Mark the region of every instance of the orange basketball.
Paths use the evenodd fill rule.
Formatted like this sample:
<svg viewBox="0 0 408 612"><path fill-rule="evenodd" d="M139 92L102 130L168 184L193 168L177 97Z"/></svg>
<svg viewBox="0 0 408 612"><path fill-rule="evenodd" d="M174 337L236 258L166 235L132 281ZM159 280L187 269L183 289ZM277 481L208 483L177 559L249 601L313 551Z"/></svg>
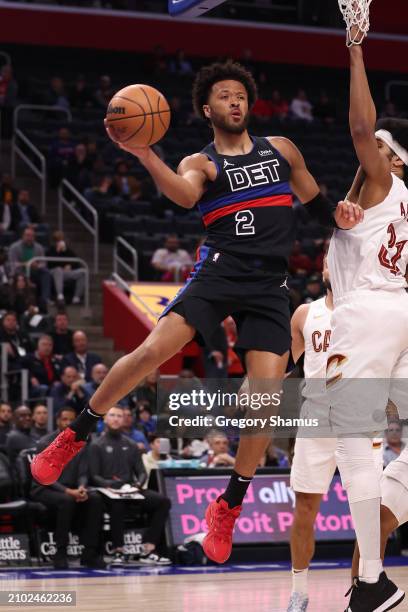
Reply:
<svg viewBox="0 0 408 612"><path fill-rule="evenodd" d="M171 114L169 106L163 95L153 87L142 84L136 84L125 87L115 94L108 105L105 124L109 135L113 141L134 146L144 147L152 145L160 140L168 130Z"/></svg>

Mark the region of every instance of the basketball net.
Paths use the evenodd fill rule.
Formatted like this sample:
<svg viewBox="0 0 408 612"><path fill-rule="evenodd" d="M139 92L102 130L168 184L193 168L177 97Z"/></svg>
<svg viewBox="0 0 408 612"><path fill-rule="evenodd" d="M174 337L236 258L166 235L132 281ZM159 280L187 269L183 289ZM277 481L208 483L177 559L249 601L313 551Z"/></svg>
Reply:
<svg viewBox="0 0 408 612"><path fill-rule="evenodd" d="M347 47L361 44L363 40L367 35L370 27L369 14L369 8L372 0L338 0L340 10L346 23L347 35L346 43Z"/></svg>

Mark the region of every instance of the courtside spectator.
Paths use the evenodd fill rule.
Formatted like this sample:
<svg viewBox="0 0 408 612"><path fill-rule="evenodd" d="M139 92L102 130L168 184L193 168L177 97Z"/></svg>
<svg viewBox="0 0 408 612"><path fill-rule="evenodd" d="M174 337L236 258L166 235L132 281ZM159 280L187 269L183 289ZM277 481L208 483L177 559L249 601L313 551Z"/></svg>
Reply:
<svg viewBox="0 0 408 612"><path fill-rule="evenodd" d="M150 477L151 471L159 468L159 460L165 460L170 459L170 455L162 457L160 455L160 437L154 434L150 434L148 437L150 449L148 452L143 454L142 457L143 463L146 471L147 477L146 482L144 488L146 488Z"/></svg>
<svg viewBox="0 0 408 612"><path fill-rule="evenodd" d="M105 364L101 363L97 363L92 367L91 376L91 381L87 382L83 387L84 391L87 395L87 399L90 399L95 392L98 388L105 378L108 372L108 368Z"/></svg>
<svg viewBox="0 0 408 612"><path fill-rule="evenodd" d="M39 337L37 349L33 355L30 355L27 361L30 375L30 382L32 389L32 397L45 397L54 383L60 379L62 369L61 360L55 357L53 353L53 341L51 336L45 334Z"/></svg>
<svg viewBox="0 0 408 612"><path fill-rule="evenodd" d="M213 429L206 436L206 440L209 446L208 450L201 458L202 461L206 462L209 467L233 467L235 464L235 459L230 450L229 440L225 434L221 431Z"/></svg>
<svg viewBox="0 0 408 612"><path fill-rule="evenodd" d="M51 333L54 343L54 351L56 356L61 357L73 351L73 344L72 339L73 333L71 329L69 329L69 321L67 313L63 312L58 312L55 317L54 328L53 332Z"/></svg>
<svg viewBox="0 0 408 612"><path fill-rule="evenodd" d="M86 401L86 395L83 389L84 381L80 376L77 369L72 366L65 366L61 375L61 381L53 385L50 392L50 396L53 400L54 404L54 414L58 412L63 406L69 406L75 409L76 413L78 413L84 408Z"/></svg>
<svg viewBox="0 0 408 612"><path fill-rule="evenodd" d="M181 281L186 279L193 265L193 261L189 253L180 247L179 237L173 234L167 237L165 241L164 247L157 249L153 254L151 262L152 267L158 272L158 276L161 281L168 282Z"/></svg>
<svg viewBox="0 0 408 612"><path fill-rule="evenodd" d="M135 487L143 492L143 499L127 500L105 498L110 518L112 543L115 553L113 564L120 565L124 562L123 551L126 510L132 512L132 506L135 505L149 515L149 525L143 534L144 553L139 560L142 564L155 565L166 565L170 563L169 559L161 557L154 552L161 541L170 508L170 500L157 492L142 488L146 480L146 474L140 452L136 444L122 433L123 421L123 409L119 407L112 407L105 416L106 431L90 445L90 471L92 482L95 486L99 487L119 489L127 484Z"/></svg>
<svg viewBox="0 0 408 612"><path fill-rule="evenodd" d="M67 261L66 263L63 262L49 261L48 266L54 281L58 304L64 304L65 300L64 289L66 284L74 280L75 285L74 294L72 301L73 304L79 304L83 298L85 285L85 270L81 268L78 262ZM68 259L77 257L76 253L71 249L67 245L63 231L56 231L53 235L53 245L47 250L47 257Z"/></svg>
<svg viewBox="0 0 408 612"><path fill-rule="evenodd" d="M296 96L292 101L290 105L290 110L292 118L307 121L313 121L312 106L307 97L306 93L303 89L299 89Z"/></svg>
<svg viewBox="0 0 408 612"><path fill-rule="evenodd" d="M102 359L95 353L88 351L88 339L86 333L80 330L74 332L72 337L74 350L66 355L64 359L64 366L70 365L76 368L82 378L89 382L92 380L91 375L93 366L98 363L102 363Z"/></svg>
<svg viewBox="0 0 408 612"><path fill-rule="evenodd" d="M10 246L9 253L9 261L12 267L13 272L25 272L25 264L35 257L45 257L44 247L35 240L36 236L34 228L28 225L23 231L21 239ZM45 302L49 302L51 297L51 275L44 262L36 262L32 264L30 270L30 280L36 285L38 294Z"/></svg>
<svg viewBox="0 0 408 612"><path fill-rule="evenodd" d="M11 407L8 403L2 402L0 404L0 451L4 451L5 447L7 434L11 431L12 427L13 412Z"/></svg>
<svg viewBox="0 0 408 612"><path fill-rule="evenodd" d="M41 218L35 206L30 202L30 192L26 189L19 190L16 203L11 207L11 230L15 232L19 232L29 225L30 225L35 229L37 224L41 223Z"/></svg>
<svg viewBox="0 0 408 612"><path fill-rule="evenodd" d="M30 497L56 512L56 526L54 535L57 551L53 559L54 569L68 569L67 547L69 535L76 513L80 514L81 535L80 540L84 548L81 559L82 565L92 568L101 569L105 568L105 564L99 551L103 517L103 502L101 496L96 492L87 490L88 474L88 448L84 447L64 469L59 479L53 484L49 486L41 486L34 481ZM36 451L40 452L50 444L60 432L70 425L75 418L75 411L66 406L57 415L57 430L47 435L38 441Z"/></svg>
<svg viewBox="0 0 408 612"><path fill-rule="evenodd" d="M123 407L123 424L122 431L125 435L133 440L141 451L145 451L148 450L148 443L145 434L134 426L134 419L132 411L129 407Z"/></svg>
<svg viewBox="0 0 408 612"><path fill-rule="evenodd" d="M14 429L7 434L6 445L6 450L11 463L13 466L18 455L22 450L32 448L34 447L36 441L31 431L32 421L32 414L30 409L26 406L22 405L15 409L14 414Z"/></svg>
<svg viewBox="0 0 408 612"><path fill-rule="evenodd" d="M383 454L384 466L385 467L392 461L398 457L406 445L402 439L402 428L401 423L397 420L391 420L389 423L388 428L386 432L386 441L385 441Z"/></svg>
<svg viewBox="0 0 408 612"><path fill-rule="evenodd" d="M33 408L32 415L32 421L31 434L37 441L48 433L47 427L48 423L48 409L46 405L42 404L38 404Z"/></svg>

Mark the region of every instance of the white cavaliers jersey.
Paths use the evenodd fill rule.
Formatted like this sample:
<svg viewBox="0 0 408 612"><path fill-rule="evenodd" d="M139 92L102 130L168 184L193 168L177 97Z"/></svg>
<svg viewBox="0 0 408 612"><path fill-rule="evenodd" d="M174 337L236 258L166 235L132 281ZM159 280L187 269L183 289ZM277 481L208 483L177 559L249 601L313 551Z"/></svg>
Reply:
<svg viewBox="0 0 408 612"><path fill-rule="evenodd" d="M324 297L311 303L309 307L308 312L303 329L303 333L305 345L304 362L305 386L302 394L307 399L311 399L327 404L326 387L326 372L327 352L329 348L331 329L331 319L332 311L326 306L326 298ZM320 379L314 381L308 379Z"/></svg>
<svg viewBox="0 0 408 612"><path fill-rule="evenodd" d="M403 181L393 174L393 182L389 193L383 202L371 208L364 211L364 220L350 230L335 230L332 237L328 253L328 263L332 288L335 301L348 293L358 290L383 290L387 291L400 290L407 286L405 275L408 259L408 199L408 190Z"/></svg>

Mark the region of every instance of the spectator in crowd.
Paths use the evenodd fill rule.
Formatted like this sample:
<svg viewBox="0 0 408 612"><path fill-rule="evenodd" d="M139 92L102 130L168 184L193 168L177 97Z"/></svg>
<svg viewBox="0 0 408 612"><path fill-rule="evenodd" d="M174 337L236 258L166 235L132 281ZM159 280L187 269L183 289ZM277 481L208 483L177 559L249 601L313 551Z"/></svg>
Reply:
<svg viewBox="0 0 408 612"><path fill-rule="evenodd" d="M12 424L13 414L11 406L5 402L1 402L0 405L0 451L5 450L6 440L8 434L12 428Z"/></svg>
<svg viewBox="0 0 408 612"><path fill-rule="evenodd" d="M53 340L51 336L44 334L38 339L38 347L34 354L29 357L28 361L28 365L30 376L30 382L32 389L32 397L45 397L54 383L60 379L61 371L61 360L55 357L53 353Z"/></svg>
<svg viewBox="0 0 408 612"><path fill-rule="evenodd" d="M148 443L145 434L134 426L134 419L132 411L129 407L123 407L123 423L122 432L128 437L132 439L136 443L138 447L142 452L148 450Z"/></svg>
<svg viewBox="0 0 408 612"><path fill-rule="evenodd" d="M17 314L19 319L26 313L33 315L42 312L46 312L46 304L41 299L37 299L35 288L23 273L17 273L12 280L11 288L9 286L9 303L8 307Z"/></svg>
<svg viewBox="0 0 408 612"><path fill-rule="evenodd" d="M222 431L216 430L214 429L207 433L206 440L209 446L208 451L201 457L202 461L206 462L209 467L234 467L235 463L235 459L232 455L228 438Z"/></svg>
<svg viewBox="0 0 408 612"><path fill-rule="evenodd" d="M314 266L313 262L309 256L301 252L301 243L296 240L293 246L291 255L289 259L289 263L288 267L290 274L299 277L304 277L311 274L313 271Z"/></svg>
<svg viewBox="0 0 408 612"><path fill-rule="evenodd" d="M244 374L244 370L240 359L237 354L234 350L235 345L237 341L237 330L235 322L233 318L230 316L224 321L224 325L228 346L228 377L239 377Z"/></svg>
<svg viewBox="0 0 408 612"><path fill-rule="evenodd" d="M37 225L41 222L41 218L35 206L31 203L29 190L25 189L19 190L16 203L12 206L11 213L11 230L15 232L19 232L29 225L36 229Z"/></svg>
<svg viewBox="0 0 408 612"><path fill-rule="evenodd" d="M314 117L327 125L330 125L334 123L336 119L336 110L335 105L330 99L326 92L322 91L319 98L317 104L313 107L313 111Z"/></svg>
<svg viewBox="0 0 408 612"><path fill-rule="evenodd" d="M73 344L72 339L73 333L71 329L69 329L69 320L66 312L57 312L56 317L55 315L54 329L51 335L54 343L54 352L57 357L61 357L73 351Z"/></svg>
<svg viewBox="0 0 408 612"><path fill-rule="evenodd" d="M70 160L67 172L67 179L81 192L82 192L91 185L92 162L88 155L87 148L84 143L80 143L75 146L74 157Z"/></svg>
<svg viewBox="0 0 408 612"><path fill-rule="evenodd" d="M153 50L153 54L148 67L147 65L148 72L158 76L162 75L166 73L168 69L168 61L166 53L164 49L161 45L156 45Z"/></svg>
<svg viewBox="0 0 408 612"><path fill-rule="evenodd" d="M86 401L86 396L83 387L84 382L77 369L72 366L65 366L61 375L61 381L56 383L51 389L50 396L53 400L54 404L54 413L59 411L63 406L69 406L75 409L76 413L78 413L84 408Z"/></svg>
<svg viewBox="0 0 408 612"><path fill-rule="evenodd" d="M186 58L184 50L181 49L177 50L174 58L170 62L170 72L171 72L178 76L182 76L191 75L193 71L191 62Z"/></svg>
<svg viewBox="0 0 408 612"><path fill-rule="evenodd" d="M92 367L91 374L91 380L84 385L83 389L87 396L89 400L98 388L105 378L108 372L108 368L105 364L101 363L97 363Z"/></svg>
<svg viewBox="0 0 408 612"><path fill-rule="evenodd" d="M323 289L321 279L321 275L315 274L308 278L306 283L305 292L303 298L304 303L309 303L321 297L325 293Z"/></svg>
<svg viewBox="0 0 408 612"><path fill-rule="evenodd" d="M85 77L83 74L78 75L72 88L69 97L70 104L73 109L78 110L83 110L94 107L94 101L90 90L87 85Z"/></svg>
<svg viewBox="0 0 408 612"><path fill-rule="evenodd" d="M214 333L212 337L211 345L205 345L203 351L205 378L213 380L216 388L219 388L219 379L223 379L227 378L228 370L228 345L225 330L223 325L219 325L218 329Z"/></svg>
<svg viewBox="0 0 408 612"><path fill-rule="evenodd" d="M180 248L180 244L177 235L173 234L167 237L163 248L157 249L153 254L151 262L153 268L157 271L161 281L166 282L181 281L186 279L193 265L193 261L189 253L185 250Z"/></svg>
<svg viewBox="0 0 408 612"><path fill-rule="evenodd" d="M11 224L12 226L12 210L14 206L9 199L2 202L0 200L0 234L7 231L12 229Z"/></svg>
<svg viewBox="0 0 408 612"><path fill-rule="evenodd" d="M293 99L290 105L290 111L293 118L303 120L309 122L313 120L312 106L307 97L306 93L303 89L299 89L296 96Z"/></svg>
<svg viewBox="0 0 408 612"><path fill-rule="evenodd" d="M71 136L70 131L66 128L60 128L57 138L51 144L49 152L49 161L48 165L49 171L50 183L52 187L56 188L61 180L65 176L68 171L69 165L74 157L75 149L75 144Z"/></svg>
<svg viewBox="0 0 408 612"><path fill-rule="evenodd" d="M147 476L145 485L146 487L149 480L150 476L152 470L158 469L159 465L159 461L162 459L170 459L170 455L161 458L160 453L160 437L154 434L149 434L148 438L150 449L148 452L143 454L142 457L143 462Z"/></svg>
<svg viewBox="0 0 408 612"><path fill-rule="evenodd" d="M385 467L392 461L398 457L406 445L402 440L402 428L401 424L399 420L395 419L396 420L390 420L386 434L386 441L384 445L383 458Z"/></svg>
<svg viewBox="0 0 408 612"><path fill-rule="evenodd" d="M76 368L82 378L91 383L92 378L91 375L93 366L98 363L102 363L102 359L95 353L88 351L88 339L86 333L80 330L76 330L73 334L72 338L73 342L74 350L66 355L64 359L64 365L70 365Z"/></svg>
<svg viewBox="0 0 408 612"><path fill-rule="evenodd" d="M106 431L90 445L90 471L93 484L98 487L118 489L127 484L141 490L146 479L146 474L140 452L136 444L122 433L123 423L123 409L119 407L112 407L105 416ZM123 565L124 523L127 507L130 511L134 503L149 515L150 523L143 535L144 552L139 559L141 563L151 565L168 565L171 561L160 556L155 552L162 538L166 521L170 510L170 500L157 492L143 489L143 498L134 501L106 498L111 520L111 532L112 542L115 553L113 565Z"/></svg>
<svg viewBox="0 0 408 612"><path fill-rule="evenodd" d="M65 89L65 85L63 79L56 76L51 79L48 91L46 95L45 102L48 105L61 107L65 109L69 109L70 105L68 97Z"/></svg>
<svg viewBox="0 0 408 612"><path fill-rule="evenodd" d="M84 547L81 559L82 565L91 568L104 569L106 565L99 551L103 519L103 502L99 493L87 490L88 472L88 447L85 446L64 469L60 477L53 485L43 486L33 482L31 496L34 500L42 503L56 512L56 526L54 535L57 551L53 559L54 568L63 570L68 568L67 549L69 533L76 513L80 512L82 530L80 542ZM57 430L47 435L39 440L36 448L37 452L42 451L55 439L57 435L72 423L75 418L75 411L69 407L62 407L57 416Z"/></svg>
<svg viewBox="0 0 408 612"><path fill-rule="evenodd" d="M33 408L32 417L32 423L31 434L37 441L48 433L47 427L48 423L48 407L43 404L38 404Z"/></svg>
<svg viewBox="0 0 408 612"><path fill-rule="evenodd" d="M271 102L272 116L276 117L281 120L286 119L289 111L289 106L286 100L282 96L278 90L273 90L271 97Z"/></svg>
<svg viewBox="0 0 408 612"><path fill-rule="evenodd" d="M396 106L392 101L388 100L385 105L383 110L380 115L381 118L397 118L401 116Z"/></svg>
<svg viewBox="0 0 408 612"><path fill-rule="evenodd" d="M115 190L113 186L113 178L109 175L103 175L98 178L97 184L93 187L85 191L85 196L93 206L97 207L102 207L106 202L110 207L112 203L111 200L115 193Z"/></svg>
<svg viewBox="0 0 408 612"><path fill-rule="evenodd" d="M25 264L35 257L45 257L45 252L43 246L37 242L34 228L29 226L23 230L22 239L10 245L9 254L9 259L13 272L20 271L25 271ZM31 265L30 272L30 280L36 285L38 295L46 302L50 302L51 292L51 275L45 264L41 262L35 262Z"/></svg>
<svg viewBox="0 0 408 612"><path fill-rule="evenodd" d="M1 321L0 330L0 343L7 343L8 363L8 369L18 369L22 367L25 362L26 356L32 351L33 347L31 340L27 334L19 331L16 313L11 311L6 312Z"/></svg>
<svg viewBox="0 0 408 612"><path fill-rule="evenodd" d="M54 281L57 297L57 302L60 306L65 303L65 299L64 292L65 284L74 281L75 285L74 295L72 301L73 304L79 304L83 298L85 285L85 270L79 266L79 263L70 261L65 262L56 262L50 261L48 264ZM64 234L61 230L53 233L53 245L47 250L47 257L61 258L64 259L76 258L77 256L75 252L67 246Z"/></svg>
<svg viewBox="0 0 408 612"><path fill-rule="evenodd" d="M95 101L97 106L105 110L114 94L115 93L112 87L111 80L110 76L106 75L100 76L99 87L95 94Z"/></svg>
<svg viewBox="0 0 408 612"><path fill-rule="evenodd" d="M3 173L1 177L0 184L0 202L5 203L12 204L16 202L17 196L17 190L13 184L13 180L11 174L7 173Z"/></svg>
<svg viewBox="0 0 408 612"><path fill-rule="evenodd" d="M113 176L112 190L114 195L127 200L134 201L142 198L142 184L140 180L130 174L130 168L128 162L121 160L116 163L114 178Z"/></svg>
<svg viewBox="0 0 408 612"><path fill-rule="evenodd" d="M136 407L137 402L143 402L152 410L159 408L158 403L161 409L168 399L164 389L160 385L158 381L160 374L159 370L154 370L146 376L142 382L131 395L130 406ZM159 400L159 394L160 396L160 403Z"/></svg>
<svg viewBox="0 0 408 612"><path fill-rule="evenodd" d="M261 466L272 467L289 467L289 459L287 453L281 449L275 446L272 441L268 446L264 456L260 464Z"/></svg>
<svg viewBox="0 0 408 612"><path fill-rule="evenodd" d="M2 247L0 247L0 309L4 311L5 310L10 309L10 284L12 281L11 265L8 262L8 258L6 250Z"/></svg>
<svg viewBox="0 0 408 612"><path fill-rule="evenodd" d="M18 87L17 82L13 76L13 70L11 64L4 64L0 69L0 112L2 116L2 136L7 139L11 137L12 133L12 118L13 110L17 103Z"/></svg>
<svg viewBox="0 0 408 612"><path fill-rule="evenodd" d="M6 442L6 450L12 465L14 465L17 457L20 452L25 449L33 448L36 441L31 431L32 421L32 414L30 409L26 406L22 405L15 409L14 414L14 429L8 434Z"/></svg>
<svg viewBox="0 0 408 612"><path fill-rule="evenodd" d="M261 92L256 101L250 113L260 121L268 121L273 116L273 112L271 102Z"/></svg>
<svg viewBox="0 0 408 612"><path fill-rule="evenodd" d="M136 409L137 413L137 421L136 419L137 426L141 427L145 433L147 435L156 431L157 425L157 417L152 415L152 409L146 404L148 403L141 401L138 405Z"/></svg>

